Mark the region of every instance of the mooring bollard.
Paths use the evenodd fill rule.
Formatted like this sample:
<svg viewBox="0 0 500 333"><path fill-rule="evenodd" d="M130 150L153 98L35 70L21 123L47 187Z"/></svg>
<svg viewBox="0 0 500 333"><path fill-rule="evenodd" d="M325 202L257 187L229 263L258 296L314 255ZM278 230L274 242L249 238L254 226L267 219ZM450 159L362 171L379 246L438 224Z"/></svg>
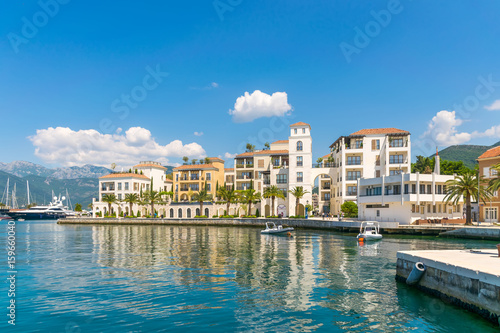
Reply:
<svg viewBox="0 0 500 333"><path fill-rule="evenodd" d="M421 262L417 262L412 270L409 275L406 281L406 284L411 285L415 285L421 278L425 272L426 268L426 266Z"/></svg>

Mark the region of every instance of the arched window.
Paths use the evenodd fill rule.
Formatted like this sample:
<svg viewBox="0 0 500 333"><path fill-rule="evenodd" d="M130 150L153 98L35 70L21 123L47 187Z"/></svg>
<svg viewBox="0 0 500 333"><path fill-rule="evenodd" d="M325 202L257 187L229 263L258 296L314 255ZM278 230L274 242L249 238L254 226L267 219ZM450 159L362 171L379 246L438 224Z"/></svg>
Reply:
<svg viewBox="0 0 500 333"><path fill-rule="evenodd" d="M209 214L209 209L207 208L205 208L205 214L204 215L208 217L210 217Z"/></svg>
<svg viewBox="0 0 500 333"><path fill-rule="evenodd" d="M172 207L170 210L170 218L173 218L174 216L174 211Z"/></svg>
<svg viewBox="0 0 500 333"><path fill-rule="evenodd" d="M200 216L200 212L199 208L196 208L196 216Z"/></svg>
<svg viewBox="0 0 500 333"><path fill-rule="evenodd" d="M189 207L187 210L187 218L191 218L191 210Z"/></svg>
<svg viewBox="0 0 500 333"><path fill-rule="evenodd" d="M182 218L182 210L180 207L178 210L178 218Z"/></svg>
<svg viewBox="0 0 500 333"><path fill-rule="evenodd" d="M297 144L297 151L302 151L303 149L303 145L302 141L298 141Z"/></svg>

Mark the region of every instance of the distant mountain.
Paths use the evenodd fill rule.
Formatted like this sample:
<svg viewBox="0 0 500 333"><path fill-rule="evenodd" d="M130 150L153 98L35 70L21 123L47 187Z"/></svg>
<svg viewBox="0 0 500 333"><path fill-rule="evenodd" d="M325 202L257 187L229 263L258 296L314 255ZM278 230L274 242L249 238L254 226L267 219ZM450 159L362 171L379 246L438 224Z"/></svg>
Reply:
<svg viewBox="0 0 500 333"><path fill-rule="evenodd" d="M92 202L92 198L97 196L98 192L98 178L66 179L57 179L49 177L44 177L33 175L29 175L25 177L19 177L0 171L0 193L4 194L8 178L10 181L10 186L9 191L11 194L15 184L16 186L16 195L19 206L25 206L27 202L27 181L29 181L30 192L32 201L38 204L48 204L51 200L52 190L57 197L59 194L66 197L66 189L72 204L80 203L84 209ZM0 201L4 203L5 199L0 197Z"/></svg>
<svg viewBox="0 0 500 333"><path fill-rule="evenodd" d="M21 161L15 161L10 163L0 163L0 170L19 177L23 177L33 175L35 176L48 177L59 179L67 179L90 178L98 178L111 172L111 170L103 167L89 165L85 165L81 167L66 167L51 169L45 167L31 162Z"/></svg>
<svg viewBox="0 0 500 333"><path fill-rule="evenodd" d="M477 158L486 151L490 149L500 145L500 141L490 146L472 145L458 145L450 146L438 152L441 159L452 161L463 161L465 166L473 169L476 163ZM434 154L428 157L433 157L436 155Z"/></svg>

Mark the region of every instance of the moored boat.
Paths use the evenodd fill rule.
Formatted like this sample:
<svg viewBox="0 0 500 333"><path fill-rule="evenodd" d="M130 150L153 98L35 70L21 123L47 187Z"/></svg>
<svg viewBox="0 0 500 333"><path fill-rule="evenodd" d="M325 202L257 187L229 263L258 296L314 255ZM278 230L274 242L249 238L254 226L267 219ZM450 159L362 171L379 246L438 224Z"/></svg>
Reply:
<svg viewBox="0 0 500 333"><path fill-rule="evenodd" d="M266 229L262 230L261 231L262 234L276 234L289 232L294 230L294 228L293 227L289 227L283 228L283 226L281 224L277 225L273 222L266 222Z"/></svg>
<svg viewBox="0 0 500 333"><path fill-rule="evenodd" d="M379 232L380 230L378 222L362 222L361 226L360 227L360 232L357 237L358 241L363 241L378 240L382 239L382 235Z"/></svg>

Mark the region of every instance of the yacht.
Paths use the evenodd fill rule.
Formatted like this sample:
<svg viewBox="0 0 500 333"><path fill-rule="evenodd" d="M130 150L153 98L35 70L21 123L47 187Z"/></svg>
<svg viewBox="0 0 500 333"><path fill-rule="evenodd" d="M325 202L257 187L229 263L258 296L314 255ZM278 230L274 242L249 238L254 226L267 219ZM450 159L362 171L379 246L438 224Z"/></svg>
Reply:
<svg viewBox="0 0 500 333"><path fill-rule="evenodd" d="M63 200L65 200L65 197L60 198L54 197L52 202L47 206L39 205L41 206L35 206L28 209L23 209L11 210L4 213L12 218L19 220L32 220L55 219L64 218L70 216L74 216L75 212L68 210L63 204Z"/></svg>
<svg viewBox="0 0 500 333"><path fill-rule="evenodd" d="M360 232L357 237L358 241L363 242L363 241L378 240L382 239L382 235L380 233L380 228L378 222L362 222L361 226L360 227Z"/></svg>

